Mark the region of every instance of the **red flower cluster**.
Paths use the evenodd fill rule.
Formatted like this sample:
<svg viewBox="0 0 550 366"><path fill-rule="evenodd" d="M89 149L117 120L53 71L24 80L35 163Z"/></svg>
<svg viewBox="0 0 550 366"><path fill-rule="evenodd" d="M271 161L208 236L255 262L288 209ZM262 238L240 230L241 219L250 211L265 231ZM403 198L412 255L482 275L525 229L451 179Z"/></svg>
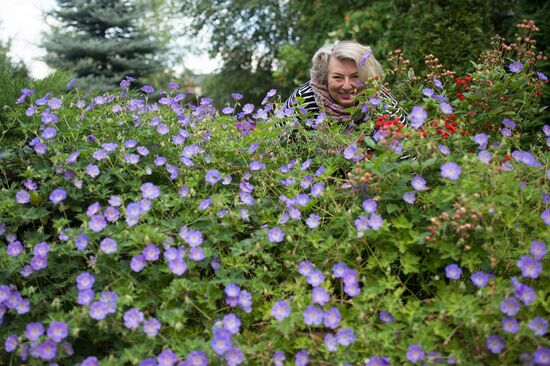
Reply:
<svg viewBox="0 0 550 366"><path fill-rule="evenodd" d="M450 135L454 135L455 133L460 132L464 137L468 134L466 130L460 129L459 130L458 123L456 120L457 116L454 114L450 114L449 116L441 115L440 117L440 121L434 120L431 124L435 127L439 127L435 131L444 139L448 138ZM439 128L441 120L444 124L443 128Z"/></svg>
<svg viewBox="0 0 550 366"><path fill-rule="evenodd" d="M467 84L472 80L469 76L465 76L464 78L456 77L455 79L458 91L459 90L463 90L467 91L471 85ZM456 96L457 96L458 99L462 101L465 98L462 92L457 92Z"/></svg>

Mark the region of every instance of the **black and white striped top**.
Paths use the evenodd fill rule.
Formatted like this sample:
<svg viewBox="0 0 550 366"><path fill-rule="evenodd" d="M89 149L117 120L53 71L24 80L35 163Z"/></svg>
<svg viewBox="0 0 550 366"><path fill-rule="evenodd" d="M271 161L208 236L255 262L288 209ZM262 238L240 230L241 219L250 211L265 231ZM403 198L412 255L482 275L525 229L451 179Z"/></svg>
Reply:
<svg viewBox="0 0 550 366"><path fill-rule="evenodd" d="M291 108L296 105L312 113L315 118L320 111L320 109L315 100L314 93L308 81L293 91L293 92L283 105L283 108ZM388 89L383 86L380 86L378 98L384 105L384 110L383 114L388 114L392 120L398 116L400 123L406 123L406 116L403 110L399 106L397 101ZM303 98L303 102L297 104L297 98Z"/></svg>

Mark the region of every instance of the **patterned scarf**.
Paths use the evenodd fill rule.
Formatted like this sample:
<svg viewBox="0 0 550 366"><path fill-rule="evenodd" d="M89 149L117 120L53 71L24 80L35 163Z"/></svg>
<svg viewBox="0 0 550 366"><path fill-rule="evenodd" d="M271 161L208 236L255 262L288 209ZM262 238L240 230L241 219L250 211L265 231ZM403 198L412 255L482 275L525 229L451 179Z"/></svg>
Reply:
<svg viewBox="0 0 550 366"><path fill-rule="evenodd" d="M320 109L326 113L328 117L330 117L334 120L342 121L345 120L350 120L351 114L346 111L346 108L340 105L333 100L329 93L327 86L317 83L310 79L310 85L314 94L315 100Z"/></svg>

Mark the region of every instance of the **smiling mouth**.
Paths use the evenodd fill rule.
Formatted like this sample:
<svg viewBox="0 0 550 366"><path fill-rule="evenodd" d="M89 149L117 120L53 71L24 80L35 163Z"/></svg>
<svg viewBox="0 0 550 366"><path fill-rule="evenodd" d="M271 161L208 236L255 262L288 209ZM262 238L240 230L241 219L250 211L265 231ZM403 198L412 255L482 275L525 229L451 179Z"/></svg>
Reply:
<svg viewBox="0 0 550 366"><path fill-rule="evenodd" d="M341 99L346 100L351 100L353 96L352 94L342 94L340 95Z"/></svg>

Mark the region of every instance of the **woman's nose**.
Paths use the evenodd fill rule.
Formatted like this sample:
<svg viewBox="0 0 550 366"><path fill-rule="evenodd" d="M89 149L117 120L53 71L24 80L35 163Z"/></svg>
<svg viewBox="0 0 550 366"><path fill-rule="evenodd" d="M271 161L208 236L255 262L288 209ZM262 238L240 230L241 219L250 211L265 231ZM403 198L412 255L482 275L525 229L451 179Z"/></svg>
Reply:
<svg viewBox="0 0 550 366"><path fill-rule="evenodd" d="M353 85L350 79L345 78L343 82L342 88L348 90L353 89L354 86Z"/></svg>

